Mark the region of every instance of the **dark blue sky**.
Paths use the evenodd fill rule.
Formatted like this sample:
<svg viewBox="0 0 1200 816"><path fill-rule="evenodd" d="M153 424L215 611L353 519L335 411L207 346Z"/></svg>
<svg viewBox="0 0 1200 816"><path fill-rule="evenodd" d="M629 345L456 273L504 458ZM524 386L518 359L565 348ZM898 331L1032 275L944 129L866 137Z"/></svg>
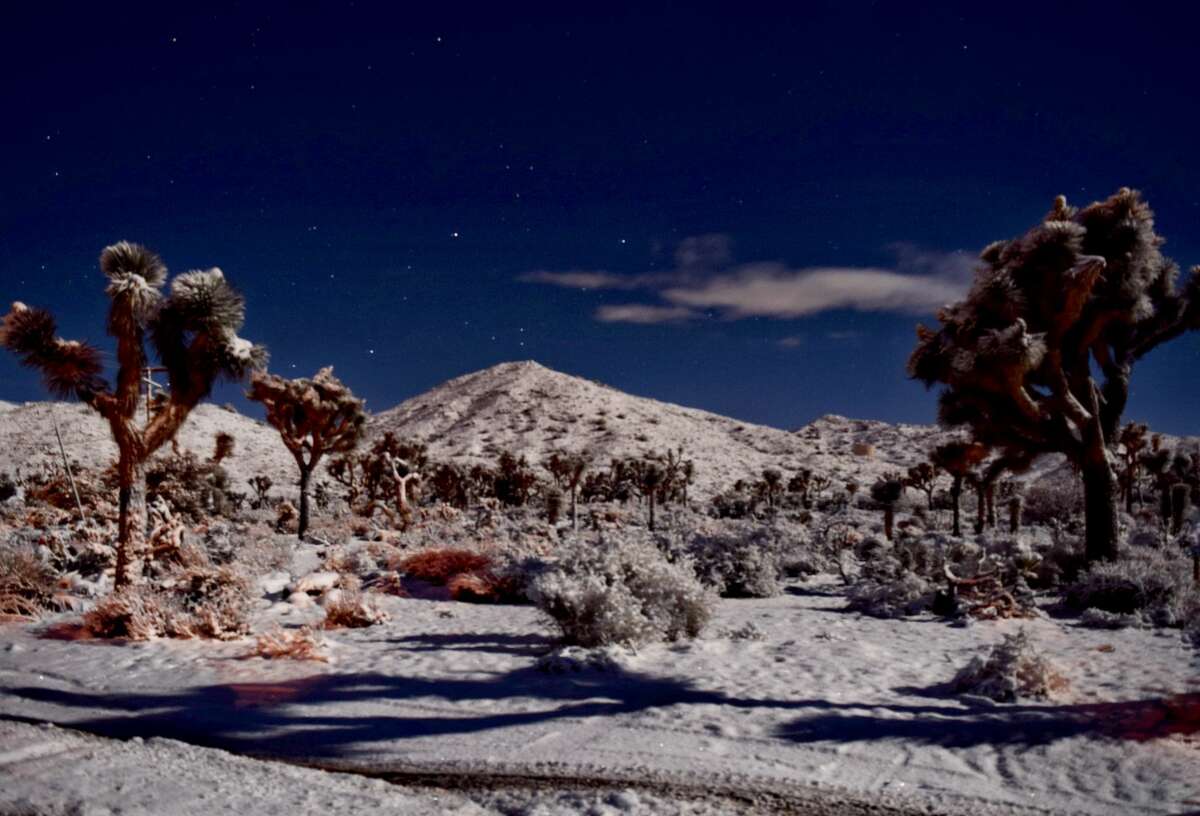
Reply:
<svg viewBox="0 0 1200 816"><path fill-rule="evenodd" d="M902 372L922 303L804 290L802 314L706 306L694 298L713 280L767 279L789 286L818 270L876 271L952 283L961 265L949 254L1017 233L1040 218L1058 192L1081 204L1128 184L1144 191L1180 265L1200 264L1200 175L1196 162L1195 20L1167 3L954 4L862 3L624 7L594 3L592 12L563 10L580 4L443 4L438 12L362 2L285 4L110 4L48 4L5 12L6 46L0 53L4 148L0 153L0 298L51 307L64 335L103 342L104 295L96 258L102 246L124 237L156 248L174 271L217 264L248 298L247 336L271 347L274 371L298 377L329 363L378 411L453 376L506 360L529 358L636 393L789 428L828 412L892 420L932 422L935 401ZM1200 432L1200 383L1194 375L1200 338L1190 335L1155 353L1136 369L1129 415L1173 432ZM37 377L0 355L0 400L41 399ZM707 234L726 257L676 262L678 247ZM600 288L557 285L568 271L605 272Z"/></svg>

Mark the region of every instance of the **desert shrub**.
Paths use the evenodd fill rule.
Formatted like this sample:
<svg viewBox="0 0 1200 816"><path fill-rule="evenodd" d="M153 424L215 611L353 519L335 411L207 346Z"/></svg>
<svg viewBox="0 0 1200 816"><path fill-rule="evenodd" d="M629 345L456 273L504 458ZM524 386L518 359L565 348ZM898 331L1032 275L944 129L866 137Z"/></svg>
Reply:
<svg viewBox="0 0 1200 816"><path fill-rule="evenodd" d="M378 607L374 599L356 590L346 589L327 599L325 606L326 615L324 625L326 629L347 628L363 628L388 621L390 616Z"/></svg>
<svg viewBox="0 0 1200 816"><path fill-rule="evenodd" d="M66 598L59 588L57 575L37 557L32 548L24 546L0 548L0 614L23 617L37 617L45 612L62 609L66 603Z"/></svg>
<svg viewBox="0 0 1200 816"><path fill-rule="evenodd" d="M516 603L524 600L524 585L516 575L511 573L500 573L487 570L482 572L464 573L453 576L446 584L452 599L456 601L476 603Z"/></svg>
<svg viewBox="0 0 1200 816"><path fill-rule="evenodd" d="M16 496L18 490L17 486L7 472L0 472L0 504Z"/></svg>
<svg viewBox="0 0 1200 816"><path fill-rule="evenodd" d="M1112 630L1136 627L1141 623L1137 615L1114 613L1095 608L1085 609L1080 618L1080 623L1085 626L1091 628Z"/></svg>
<svg viewBox="0 0 1200 816"><path fill-rule="evenodd" d="M934 601L935 586L920 576L908 570L902 569L894 573L875 571L863 575L846 589L848 609L879 618L897 618L919 614L930 609Z"/></svg>
<svg viewBox="0 0 1200 816"><path fill-rule="evenodd" d="M271 659L311 660L325 662L329 659L324 650L324 639L310 627L306 626L296 629L288 629L276 628L263 633L257 638L253 650L248 656L256 656Z"/></svg>
<svg viewBox="0 0 1200 816"><path fill-rule="evenodd" d="M779 579L782 571L782 548L779 533L763 527L737 528L726 533L693 535L685 550L691 558L696 573L702 583L726 597L775 597L782 591Z"/></svg>
<svg viewBox="0 0 1200 816"><path fill-rule="evenodd" d="M184 569L172 579L164 583L164 589L170 592L182 615L174 621L176 631L168 633L175 637L195 637L211 639L228 639L238 637L248 632L252 602L250 581L236 568L225 566L219 567L202 566Z"/></svg>
<svg viewBox="0 0 1200 816"><path fill-rule="evenodd" d="M149 640L164 634L168 624L168 613L163 607L160 595L143 587L125 589L102 598L83 617L84 628L98 638L127 638L140 641Z"/></svg>
<svg viewBox="0 0 1200 816"><path fill-rule="evenodd" d="M1192 581L1190 560L1177 550L1126 549L1117 560L1097 563L1079 576L1066 590L1064 600L1069 608L1079 611L1095 609L1120 615L1135 615L1147 623L1158 626L1185 626L1200 613L1200 592Z"/></svg>
<svg viewBox="0 0 1200 816"><path fill-rule="evenodd" d="M240 637L249 631L248 621L252 605L250 581L230 567L199 566L179 570L156 587L146 585L125 589L101 599L84 617L84 627L95 636L105 638L125 637L134 640L148 640L156 637L226 639Z"/></svg>
<svg viewBox="0 0 1200 816"><path fill-rule="evenodd" d="M470 550L444 548L424 550L402 558L393 565L389 565L411 577L440 585L446 584L452 577L465 573L479 572L492 567L492 560L488 555Z"/></svg>
<svg viewBox="0 0 1200 816"><path fill-rule="evenodd" d="M636 645L657 641L696 637L711 617L713 600L686 563L672 563L651 543L635 540L602 540L595 542L576 542L561 549L558 561L533 578L528 591L531 600L553 621L568 644L584 646Z"/></svg>
<svg viewBox="0 0 1200 816"><path fill-rule="evenodd" d="M1080 479L1069 470L1064 468L1050 474L1028 485L1025 491L1022 512L1023 523L1050 525L1056 522L1063 523L1080 518L1083 511L1083 491Z"/></svg>
<svg viewBox="0 0 1200 816"><path fill-rule="evenodd" d="M1083 537L1065 530L1061 523L1052 524L1052 542L1049 548L1041 553L1041 559L1035 571L1035 579L1031 582L1034 587L1049 589L1073 582L1087 566L1087 560Z"/></svg>
<svg viewBox="0 0 1200 816"><path fill-rule="evenodd" d="M1067 687L1067 681L1037 651L1023 628L1015 634L1005 635L1003 641L992 649L987 657L977 656L955 676L951 683L954 692L960 694L972 694L986 697L999 702L1015 702L1021 698L1048 699Z"/></svg>
<svg viewBox="0 0 1200 816"><path fill-rule="evenodd" d="M226 514L233 510L228 495L228 475L217 462L202 460L190 451L153 457L146 465L147 501L152 503L161 497L173 511L186 517L190 522L199 522L212 515Z"/></svg>

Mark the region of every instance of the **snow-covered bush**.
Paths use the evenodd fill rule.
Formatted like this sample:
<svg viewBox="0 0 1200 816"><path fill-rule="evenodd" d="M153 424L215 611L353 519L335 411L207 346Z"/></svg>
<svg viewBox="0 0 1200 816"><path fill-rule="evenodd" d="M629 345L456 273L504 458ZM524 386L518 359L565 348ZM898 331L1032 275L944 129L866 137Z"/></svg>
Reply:
<svg viewBox="0 0 1200 816"><path fill-rule="evenodd" d="M1056 522L1065 523L1081 517L1083 510L1083 492L1080 480L1067 469L1062 469L1033 482L1026 487L1022 510L1022 519L1025 524L1051 525Z"/></svg>
<svg viewBox="0 0 1200 816"><path fill-rule="evenodd" d="M761 526L739 526L727 532L693 535L685 550L691 558L696 573L701 582L726 597L774 597L782 591L779 579L782 571L782 540L777 530Z"/></svg>
<svg viewBox="0 0 1200 816"><path fill-rule="evenodd" d="M670 563L656 546L644 540L631 538L573 542L560 549L557 560L534 577L528 590L529 597L553 621L568 644L584 646L636 645L657 641L696 637L711 617L713 601L685 561Z"/></svg>
<svg viewBox="0 0 1200 816"><path fill-rule="evenodd" d="M930 609L933 603L936 587L924 578L908 570L902 570L894 574L876 572L865 574L847 588L848 609L879 618L896 618L919 614Z"/></svg>
<svg viewBox="0 0 1200 816"><path fill-rule="evenodd" d="M1085 610L1080 617L1080 623L1086 627L1100 629L1120 629L1136 627L1140 624L1140 619L1137 615L1116 613L1094 608Z"/></svg>
<svg viewBox="0 0 1200 816"><path fill-rule="evenodd" d="M1097 563L1084 572L1065 592L1066 606L1079 611L1094 609L1124 615L1135 615L1151 625L1183 627L1200 615L1200 592L1192 580L1190 559L1177 550L1167 549L1158 550L1139 548L1126 550L1116 561Z"/></svg>
<svg viewBox="0 0 1200 816"><path fill-rule="evenodd" d="M986 657L977 656L950 681L955 693L979 695L1000 702L1016 702L1019 698L1048 699L1067 687L1067 681L1037 651L1027 633L1022 629L1015 634L1005 635L1003 641L995 646Z"/></svg>

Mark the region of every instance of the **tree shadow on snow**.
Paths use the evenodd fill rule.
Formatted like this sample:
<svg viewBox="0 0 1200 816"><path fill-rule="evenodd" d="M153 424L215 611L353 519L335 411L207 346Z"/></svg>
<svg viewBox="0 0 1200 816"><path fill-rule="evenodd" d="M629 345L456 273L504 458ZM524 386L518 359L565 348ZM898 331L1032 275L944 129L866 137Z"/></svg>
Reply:
<svg viewBox="0 0 1200 816"><path fill-rule="evenodd" d="M59 708L32 721L52 720L64 726L114 738L159 736L246 754L313 759L344 757L370 750L370 744L534 725L557 720L621 715L671 705L718 705L746 707L793 708L800 703L746 700L696 688L689 681L619 672L588 671L551 676L530 667L483 678L429 678L373 673L316 675L283 681L217 684L161 693L111 693L32 687L6 689L6 694ZM490 704L514 699L517 705L498 711Z"/></svg>
<svg viewBox="0 0 1200 816"><path fill-rule="evenodd" d="M377 673L322 674L281 681L217 684L161 693L143 692L112 693L33 687L4 689L8 695L56 708L36 719L116 738L161 736L246 754L321 760L370 752L373 744L483 732L567 720L625 715L668 706L699 705L784 712L803 710L806 715L776 727L776 738L802 743L902 740L960 749L983 744L1030 746L1078 736L1145 740L1174 735L1200 739L1200 693L1125 702L1064 705L1026 705L968 706L956 701L895 704L844 703L821 699L763 700L742 698L700 689L686 679L649 677L632 673L591 671L550 676L529 667L485 677L429 678ZM933 695L935 690L896 689L897 693ZM531 648L531 644L503 641L500 648Z"/></svg>
<svg viewBox="0 0 1200 816"><path fill-rule="evenodd" d="M829 704L827 712L798 719L778 727L775 736L797 742L899 740L963 749L979 745L1032 747L1078 736L1142 742L1172 736L1200 740L1200 694L1194 693L1158 698L1112 702L1048 705L1004 704L966 706L949 702L945 705L889 705ZM897 688L897 692L936 696L941 688L929 689Z"/></svg>

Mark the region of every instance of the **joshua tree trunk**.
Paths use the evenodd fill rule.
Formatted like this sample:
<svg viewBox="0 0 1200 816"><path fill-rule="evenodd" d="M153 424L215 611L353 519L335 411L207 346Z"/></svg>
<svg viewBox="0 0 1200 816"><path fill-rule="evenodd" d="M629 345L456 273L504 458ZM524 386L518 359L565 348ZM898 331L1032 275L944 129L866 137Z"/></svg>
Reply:
<svg viewBox="0 0 1200 816"><path fill-rule="evenodd" d="M1089 562L1116 558L1118 533L1117 514L1117 485L1110 467L1105 462L1084 464L1083 477L1085 500L1086 540L1086 554Z"/></svg>
<svg viewBox="0 0 1200 816"><path fill-rule="evenodd" d="M1023 499L1019 496L1014 496L1009 499L1008 508L1009 506L1009 523L1010 533L1014 534L1018 533L1020 528L1021 514L1023 506Z"/></svg>
<svg viewBox="0 0 1200 816"><path fill-rule="evenodd" d="M145 471L144 463L138 460L133 454L121 451L118 467L119 491L119 514L116 567L114 588L118 590L140 582L145 562L147 545L147 513Z"/></svg>
<svg viewBox="0 0 1200 816"><path fill-rule="evenodd" d="M996 516L994 502L994 497L995 487L993 483L989 482L986 486L984 495L986 508L987 519L987 525L993 529L996 525Z"/></svg>
<svg viewBox="0 0 1200 816"><path fill-rule="evenodd" d="M1182 529L1184 520L1190 505L1190 489L1188 485L1180 483L1172 486L1170 494L1171 498L1171 524L1170 529L1172 535L1178 535Z"/></svg>
<svg viewBox="0 0 1200 816"><path fill-rule="evenodd" d="M571 505L570 509L572 529L577 531L577 487L574 483L571 488Z"/></svg>
<svg viewBox="0 0 1200 816"><path fill-rule="evenodd" d="M311 475L311 469L301 466L299 485L300 490L299 509L299 517L297 534L299 539L304 540L309 524L310 508L309 492Z"/></svg>
<svg viewBox="0 0 1200 816"><path fill-rule="evenodd" d="M893 540L894 511L894 507L890 504L886 504L884 507L884 523L885 535L888 541Z"/></svg>
<svg viewBox="0 0 1200 816"><path fill-rule="evenodd" d="M953 535L957 536L961 536L961 520L960 503L962 491L962 476L955 475L952 482L951 493L953 513Z"/></svg>
<svg viewBox="0 0 1200 816"><path fill-rule="evenodd" d="M655 498L654 491L651 491L647 497L649 512L649 530L654 531L655 529Z"/></svg>
<svg viewBox="0 0 1200 816"><path fill-rule="evenodd" d="M976 520L974 529L977 535L983 532L985 526L986 514L985 488L981 485L976 485Z"/></svg>

